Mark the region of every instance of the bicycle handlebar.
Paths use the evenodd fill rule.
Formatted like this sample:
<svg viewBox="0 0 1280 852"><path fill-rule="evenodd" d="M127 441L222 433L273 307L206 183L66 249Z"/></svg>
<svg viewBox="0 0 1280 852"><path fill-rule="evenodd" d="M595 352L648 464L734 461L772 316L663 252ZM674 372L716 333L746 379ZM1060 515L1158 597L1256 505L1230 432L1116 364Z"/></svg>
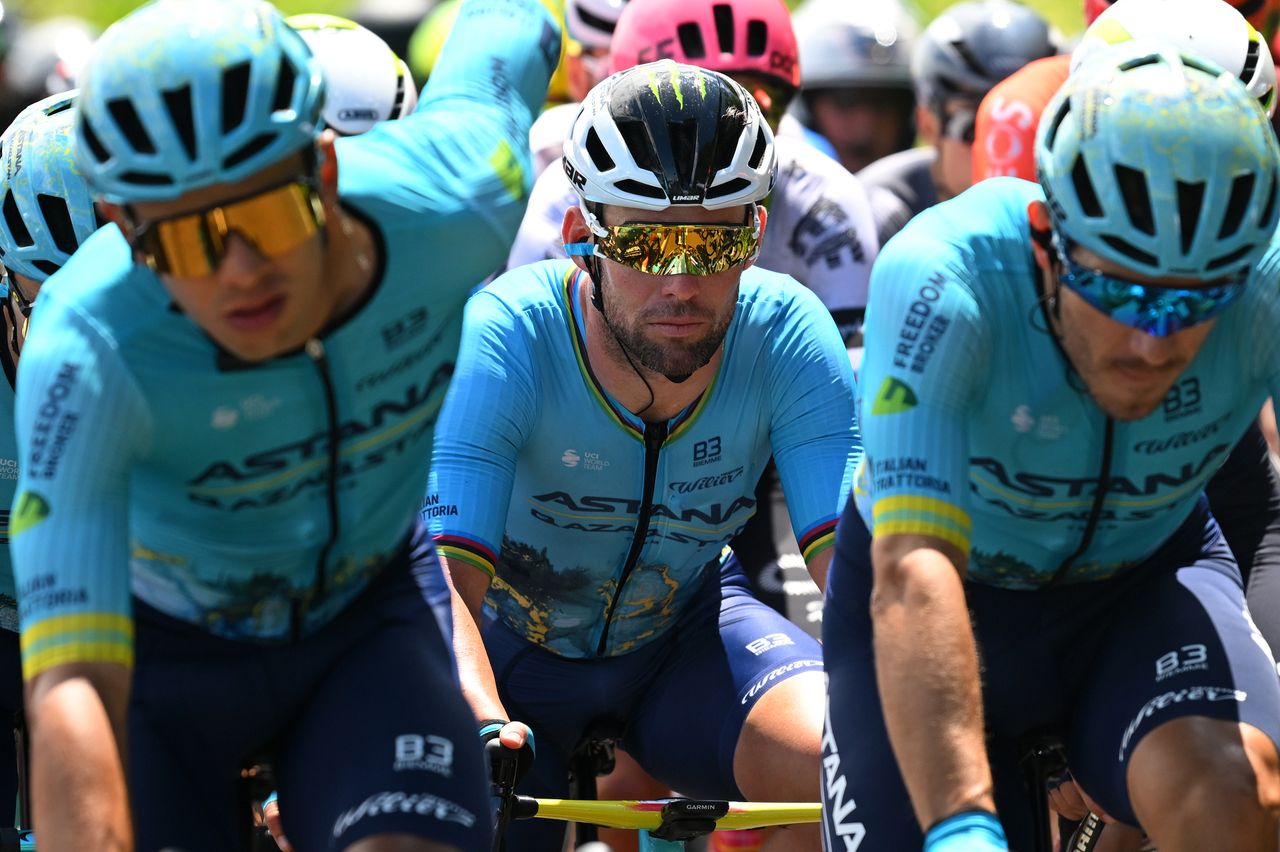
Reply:
<svg viewBox="0 0 1280 852"><path fill-rule="evenodd" d="M512 817L519 819L540 818L589 823L610 828L657 830L677 821L704 820L712 822L716 830L759 828L777 825L820 822L822 805L815 803L735 802L676 798L630 801L603 801L550 799L516 796Z"/></svg>

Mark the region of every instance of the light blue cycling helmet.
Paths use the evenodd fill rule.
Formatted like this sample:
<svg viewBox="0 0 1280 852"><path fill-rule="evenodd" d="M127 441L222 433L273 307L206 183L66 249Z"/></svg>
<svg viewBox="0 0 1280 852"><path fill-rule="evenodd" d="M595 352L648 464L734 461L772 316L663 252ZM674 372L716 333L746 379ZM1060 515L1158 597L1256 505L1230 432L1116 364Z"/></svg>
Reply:
<svg viewBox="0 0 1280 852"><path fill-rule="evenodd" d="M1258 260L1277 226L1277 175L1280 149L1263 109L1240 81L1217 65L1151 41L1136 40L1098 51L1077 69L1046 108L1036 136L1036 166L1057 233L1104 258L1145 275L1212 280L1238 274Z"/></svg>
<svg viewBox="0 0 1280 852"><path fill-rule="evenodd" d="M41 282L58 270L99 225L88 186L71 154L75 90L50 96L24 109L0 138L0 261L7 269Z"/></svg>
<svg viewBox="0 0 1280 852"><path fill-rule="evenodd" d="M115 203L168 200L211 184L238 181L313 143L318 129L324 93L321 71L301 36L291 29L272 5L261 0L220 0L195 4L186 0L156 0L114 23L100 38L84 71L76 124L76 155L95 192Z"/></svg>

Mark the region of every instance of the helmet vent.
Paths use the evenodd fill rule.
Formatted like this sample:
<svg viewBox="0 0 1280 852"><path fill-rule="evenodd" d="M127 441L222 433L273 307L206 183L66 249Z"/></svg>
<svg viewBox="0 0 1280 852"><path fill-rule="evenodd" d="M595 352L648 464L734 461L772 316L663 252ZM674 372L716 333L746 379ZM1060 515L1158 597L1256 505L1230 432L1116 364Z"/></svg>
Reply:
<svg viewBox="0 0 1280 852"><path fill-rule="evenodd" d="M1139 249L1123 239L1110 235L1105 235L1101 238L1106 244L1116 251L1146 266L1157 266L1159 262L1157 257Z"/></svg>
<svg viewBox="0 0 1280 852"><path fill-rule="evenodd" d="M31 264L48 276L53 274L61 268L61 265L47 260L39 259L33 261Z"/></svg>
<svg viewBox="0 0 1280 852"><path fill-rule="evenodd" d="M75 99L67 98L54 104L45 110L45 115L51 117L72 108Z"/></svg>
<svg viewBox="0 0 1280 852"><path fill-rule="evenodd" d="M1071 107L1071 98L1064 98L1058 111L1052 119L1047 132L1046 139L1046 148L1052 151L1056 138L1057 134L1070 111Z"/></svg>
<svg viewBox="0 0 1280 852"><path fill-rule="evenodd" d="M960 57L971 72L980 77L986 77L990 76L990 71L978 59L972 52L967 44L962 40L955 40L950 43L952 47Z"/></svg>
<svg viewBox="0 0 1280 852"><path fill-rule="evenodd" d="M762 130L758 129L755 144L751 155L749 159L749 164L751 168L755 169L759 167L767 148L767 141Z"/></svg>
<svg viewBox="0 0 1280 852"><path fill-rule="evenodd" d="M26 226L19 211L12 190L6 191L3 206L3 216L6 226L12 234L16 245L23 246L29 246L34 244L34 240Z"/></svg>
<svg viewBox="0 0 1280 852"><path fill-rule="evenodd" d="M594 14L582 4L574 4L577 14L584 24L590 28L596 30L606 33L612 34L615 30L616 22L608 20Z"/></svg>
<svg viewBox="0 0 1280 852"><path fill-rule="evenodd" d="M1181 251L1185 254L1190 251L1193 243L1202 211L1202 207L1206 186L1204 182L1187 183L1182 181L1176 181L1176 187L1179 215Z"/></svg>
<svg viewBox="0 0 1280 852"><path fill-rule="evenodd" d="M288 109L293 99L293 92L298 74L287 56L282 55L272 104L272 112Z"/></svg>
<svg viewBox="0 0 1280 852"><path fill-rule="evenodd" d="M597 171L606 172L615 168L615 162L609 155L595 128L591 127L588 131L585 144L586 149Z"/></svg>
<svg viewBox="0 0 1280 852"><path fill-rule="evenodd" d="M223 134L228 134L242 123L245 117L251 68L247 61L229 67L223 72L221 114L221 128Z"/></svg>
<svg viewBox="0 0 1280 852"><path fill-rule="evenodd" d="M677 26L677 36L686 59L691 60L706 58L706 48L702 36L701 28L695 23L684 23Z"/></svg>
<svg viewBox="0 0 1280 852"><path fill-rule="evenodd" d="M35 196L43 219L56 247L62 252L69 255L75 252L79 244L72 219L66 201L61 197L40 193Z"/></svg>
<svg viewBox="0 0 1280 852"><path fill-rule="evenodd" d="M123 182L143 186L166 186L170 185L174 182L169 176L155 173L134 171L131 171L121 174L119 179Z"/></svg>
<svg viewBox="0 0 1280 852"><path fill-rule="evenodd" d="M1154 235L1155 229L1150 194L1144 174L1137 170L1117 164L1114 168L1115 177L1123 199L1127 215L1130 221L1137 230L1148 235Z"/></svg>
<svg viewBox="0 0 1280 852"><path fill-rule="evenodd" d="M1104 214L1089 175L1087 167L1082 156L1077 157L1071 171L1072 183L1084 215L1091 218L1100 217Z"/></svg>
<svg viewBox="0 0 1280 852"><path fill-rule="evenodd" d="M132 103L126 98L119 98L108 102L108 108L113 118L135 151L142 154L154 154L156 149L145 129Z"/></svg>
<svg viewBox="0 0 1280 852"><path fill-rule="evenodd" d="M1276 205L1277 195L1277 177L1274 170L1271 175L1271 181L1265 205L1263 211L1258 220L1265 225L1270 222Z"/></svg>
<svg viewBox="0 0 1280 852"><path fill-rule="evenodd" d="M632 179L623 179L615 183L615 188L624 193L660 200L665 200L667 195L660 189L640 182Z"/></svg>
<svg viewBox="0 0 1280 852"><path fill-rule="evenodd" d="M734 15L732 5L725 3L720 3L713 6L713 14L719 50L723 54L733 55L735 51Z"/></svg>
<svg viewBox="0 0 1280 852"><path fill-rule="evenodd" d="M747 179L740 178L734 178L718 186L715 186L709 189L706 194L706 200L711 200L730 195L748 188L751 184Z"/></svg>
<svg viewBox="0 0 1280 852"><path fill-rule="evenodd" d="M403 116L403 111L405 104L406 90L407 86L406 79L406 70L402 65L398 70L396 88L394 99L389 118L392 119L397 119Z"/></svg>
<svg viewBox="0 0 1280 852"><path fill-rule="evenodd" d="M1163 61L1158 55L1145 55L1124 62L1117 66L1118 70L1122 72L1127 72L1142 67L1158 64ZM1183 65L1191 65L1191 63L1184 60ZM1197 64L1195 67L1200 68Z"/></svg>
<svg viewBox="0 0 1280 852"><path fill-rule="evenodd" d="M1251 254L1255 249L1254 243L1248 243L1227 254L1212 260L1206 264L1206 269L1212 270L1231 265Z"/></svg>
<svg viewBox="0 0 1280 852"><path fill-rule="evenodd" d="M1218 235L1218 239L1223 239L1237 233L1242 223L1250 201L1256 181L1256 174L1249 172L1235 177L1232 183L1231 191Z"/></svg>
<svg viewBox="0 0 1280 852"><path fill-rule="evenodd" d="M189 84L176 89L163 90L162 94L167 109L176 131L189 159L195 162L196 158L196 143L191 101L191 88Z"/></svg>
<svg viewBox="0 0 1280 852"><path fill-rule="evenodd" d="M264 133L257 136L228 156L223 161L223 168L230 169L249 159L271 145L279 136L275 133Z"/></svg>
<svg viewBox="0 0 1280 852"><path fill-rule="evenodd" d="M87 119L81 114L80 120L84 139L88 145L91 154L98 163L106 162L109 158L109 154L93 130Z"/></svg>
<svg viewBox="0 0 1280 852"><path fill-rule="evenodd" d="M1245 61L1239 79L1247 85L1249 84L1257 68L1259 61L1260 49L1260 42L1255 39L1248 39Z"/></svg>
<svg viewBox="0 0 1280 852"><path fill-rule="evenodd" d="M768 25L764 20L753 19L748 21L746 34L747 38L746 50L747 56L762 56L766 54L768 34Z"/></svg>

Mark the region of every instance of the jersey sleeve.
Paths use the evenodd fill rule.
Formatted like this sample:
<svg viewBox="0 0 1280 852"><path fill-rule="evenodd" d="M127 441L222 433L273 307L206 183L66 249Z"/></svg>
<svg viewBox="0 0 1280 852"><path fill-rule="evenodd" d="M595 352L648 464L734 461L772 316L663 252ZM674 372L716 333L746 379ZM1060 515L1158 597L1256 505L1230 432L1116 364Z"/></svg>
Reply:
<svg viewBox="0 0 1280 852"><path fill-rule="evenodd" d="M466 562L493 576L500 550L518 457L532 426L536 409L532 353L523 319L490 291L480 291L468 302L459 354L451 386L436 427L432 469L424 513L439 553L448 559Z"/></svg>
<svg viewBox="0 0 1280 852"><path fill-rule="evenodd" d="M55 666L68 663L109 662L133 665L133 630L129 574L129 470L149 442L150 419L140 391L114 351L83 322L63 311L34 326L20 359L15 417L21 470L11 517L11 548L19 597L23 673L28 680ZM41 307L51 313L57 304Z"/></svg>
<svg viewBox="0 0 1280 852"><path fill-rule="evenodd" d="M1264 382L1273 400L1280 400L1280 337L1274 332L1280 325L1280 254L1280 233L1273 238L1269 247L1252 273L1239 304L1230 308L1241 320L1242 325L1216 333L1223 334L1239 333L1241 339L1251 341L1247 351L1253 355L1252 375ZM1225 316L1220 324L1226 325L1230 319Z"/></svg>
<svg viewBox="0 0 1280 852"><path fill-rule="evenodd" d="M835 527L851 488L853 472L861 452L855 405L855 382L847 354L835 324L819 300L809 291L799 291L785 318L771 336L768 384L774 395L771 408L770 440L793 528L801 553L807 562L832 545Z"/></svg>
<svg viewBox="0 0 1280 852"><path fill-rule="evenodd" d="M382 122L365 134L338 140L340 192L345 201L359 207L392 204L403 210L429 210L434 217L433 230L447 235L447 248L459 256L450 263L471 265L480 272L469 277L472 283L501 265L524 210L533 175L527 133L543 102L551 74L558 61L561 39L560 21L541 0L466 0L413 114L399 120Z"/></svg>
<svg viewBox="0 0 1280 852"><path fill-rule="evenodd" d="M861 381L860 419L866 455L867 493L859 493L859 508L871 516L874 535L917 534L937 537L968 553L971 531L968 509L968 408L987 371L988 339L968 278L965 252L927 231L944 225L940 217L917 218L883 250L873 271ZM870 500L869 514L863 501Z"/></svg>

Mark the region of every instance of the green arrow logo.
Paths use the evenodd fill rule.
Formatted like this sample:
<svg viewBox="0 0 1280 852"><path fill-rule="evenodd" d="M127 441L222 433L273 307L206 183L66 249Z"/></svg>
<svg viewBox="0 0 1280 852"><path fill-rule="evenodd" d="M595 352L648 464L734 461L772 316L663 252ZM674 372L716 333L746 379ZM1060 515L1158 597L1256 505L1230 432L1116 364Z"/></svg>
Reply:
<svg viewBox="0 0 1280 852"><path fill-rule="evenodd" d="M885 377L871 411L873 416L901 413L909 410L918 404L918 399L914 391L905 383L893 377Z"/></svg>
<svg viewBox="0 0 1280 852"><path fill-rule="evenodd" d="M25 491L19 497L16 508L10 521L10 537L15 536L39 524L50 515L50 507L47 501L40 495L31 491Z"/></svg>

